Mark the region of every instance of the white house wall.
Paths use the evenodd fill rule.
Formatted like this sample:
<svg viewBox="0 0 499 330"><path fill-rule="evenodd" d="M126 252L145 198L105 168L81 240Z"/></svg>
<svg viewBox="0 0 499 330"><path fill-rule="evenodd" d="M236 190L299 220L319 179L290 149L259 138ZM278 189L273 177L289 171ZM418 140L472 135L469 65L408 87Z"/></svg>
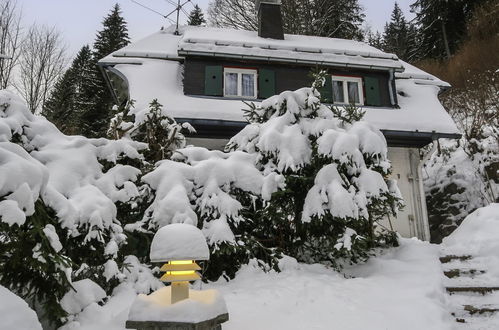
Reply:
<svg viewBox="0 0 499 330"><path fill-rule="evenodd" d="M381 224L386 227L393 229L399 233L404 237L416 237L423 240L429 240L429 232L428 221L426 211L426 206L422 192L420 167L418 166L420 162L419 150L416 148L406 148L390 147L388 150L388 157L392 163L392 171L391 178L396 179L401 193L404 200L405 206L398 214L396 218L387 219Z"/></svg>

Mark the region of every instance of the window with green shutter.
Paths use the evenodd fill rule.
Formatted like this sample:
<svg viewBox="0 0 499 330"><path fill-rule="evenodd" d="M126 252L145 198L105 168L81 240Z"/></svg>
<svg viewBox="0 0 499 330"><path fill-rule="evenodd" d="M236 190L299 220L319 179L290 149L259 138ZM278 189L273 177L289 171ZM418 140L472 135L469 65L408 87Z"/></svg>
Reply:
<svg viewBox="0 0 499 330"><path fill-rule="evenodd" d="M260 69L259 72L258 80L259 88L259 97L262 98L267 98L272 96L275 95L275 72L272 70L264 69Z"/></svg>
<svg viewBox="0 0 499 330"><path fill-rule="evenodd" d="M330 76L326 76L325 82L324 86L318 89L321 95L321 101L325 103L333 103L333 102L332 81Z"/></svg>
<svg viewBox="0 0 499 330"><path fill-rule="evenodd" d="M216 96L223 96L223 66L205 66L205 95Z"/></svg>
<svg viewBox="0 0 499 330"><path fill-rule="evenodd" d="M364 79L365 85L366 103L367 105L376 106L381 106L381 97L380 92L379 79L377 78L369 77L365 77Z"/></svg>

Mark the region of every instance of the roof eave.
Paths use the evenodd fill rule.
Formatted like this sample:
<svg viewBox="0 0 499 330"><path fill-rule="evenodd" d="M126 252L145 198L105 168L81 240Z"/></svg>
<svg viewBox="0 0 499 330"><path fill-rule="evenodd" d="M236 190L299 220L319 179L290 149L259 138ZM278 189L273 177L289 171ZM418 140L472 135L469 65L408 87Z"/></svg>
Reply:
<svg viewBox="0 0 499 330"><path fill-rule="evenodd" d="M195 51L180 49L177 55L184 56L190 56L213 57L223 58L240 59L253 60L271 62L301 64L311 65L326 66L367 69L374 70L393 70L397 72L403 72L405 68L401 67L389 66L367 65L346 63L336 62L318 61L299 59L294 58L276 57L268 56L248 55L225 53L213 52Z"/></svg>

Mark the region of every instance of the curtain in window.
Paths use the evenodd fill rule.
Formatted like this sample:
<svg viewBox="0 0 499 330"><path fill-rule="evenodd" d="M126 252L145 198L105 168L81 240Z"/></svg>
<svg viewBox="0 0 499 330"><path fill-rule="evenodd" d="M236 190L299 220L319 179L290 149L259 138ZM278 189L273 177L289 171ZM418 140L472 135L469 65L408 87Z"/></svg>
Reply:
<svg viewBox="0 0 499 330"><path fill-rule="evenodd" d="M348 93L349 103L360 103L359 92L359 86L357 82L348 82Z"/></svg>
<svg viewBox="0 0 499 330"><path fill-rule="evenodd" d="M242 96L247 96L254 97L255 93L255 78L254 74L242 74Z"/></svg>
<svg viewBox="0 0 499 330"><path fill-rule="evenodd" d="M225 73L225 95L237 96L238 94L238 74L236 73Z"/></svg>
<svg viewBox="0 0 499 330"><path fill-rule="evenodd" d="M333 86L333 102L336 103L345 103L344 97L343 82L341 81L334 81L334 79L332 84Z"/></svg>

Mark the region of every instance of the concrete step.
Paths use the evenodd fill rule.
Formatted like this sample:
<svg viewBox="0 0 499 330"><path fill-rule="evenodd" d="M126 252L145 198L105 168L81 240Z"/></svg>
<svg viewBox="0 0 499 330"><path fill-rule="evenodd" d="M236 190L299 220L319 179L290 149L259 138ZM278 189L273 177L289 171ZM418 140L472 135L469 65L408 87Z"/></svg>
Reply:
<svg viewBox="0 0 499 330"><path fill-rule="evenodd" d="M445 288L449 294L451 294L465 292L469 292L482 294L483 295L497 291L499 291L499 286L456 286L452 287L450 286Z"/></svg>
<svg viewBox="0 0 499 330"><path fill-rule="evenodd" d="M462 310L461 312L453 313L456 323L452 330L495 330L499 329L499 313L493 313L485 312L481 314L477 313L472 314L468 311Z"/></svg>
<svg viewBox="0 0 499 330"><path fill-rule="evenodd" d="M499 305L499 291L495 291L484 295L479 293L469 292L460 292L447 296L447 300L451 311L457 311L462 309L464 305L482 306L485 305Z"/></svg>
<svg viewBox="0 0 499 330"><path fill-rule="evenodd" d="M464 277L468 277L473 278L480 275L484 274L487 272L485 270L469 269L457 269L456 268L452 269L444 270L444 275L449 278Z"/></svg>
<svg viewBox="0 0 499 330"><path fill-rule="evenodd" d="M455 260L464 261L471 259L473 257L470 255L460 255L462 256L454 255L447 255L439 258L441 263L448 263Z"/></svg>
<svg viewBox="0 0 499 330"><path fill-rule="evenodd" d="M447 287L499 287L499 278L490 275L485 273L486 274L481 274L474 277L465 277L467 276L462 277L444 278L444 285Z"/></svg>
<svg viewBox="0 0 499 330"><path fill-rule="evenodd" d="M485 305L477 306L469 305L465 305L463 309L472 315L477 314L487 314L499 312L499 306L497 305Z"/></svg>

